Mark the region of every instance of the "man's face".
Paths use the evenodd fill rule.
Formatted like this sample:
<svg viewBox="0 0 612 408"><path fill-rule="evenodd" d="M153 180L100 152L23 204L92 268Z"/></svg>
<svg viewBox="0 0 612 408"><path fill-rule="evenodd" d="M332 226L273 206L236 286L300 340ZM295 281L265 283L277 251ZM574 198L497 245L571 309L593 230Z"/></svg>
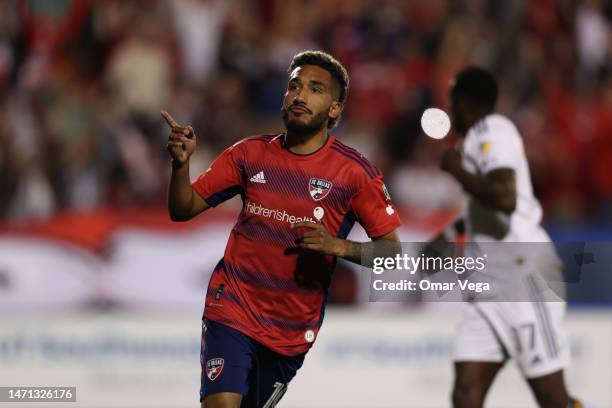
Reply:
<svg viewBox="0 0 612 408"><path fill-rule="evenodd" d="M317 66L305 65L295 69L290 75L287 90L284 96L282 108L282 117L288 131L300 134L308 134L316 132L326 127L330 117L335 118L340 114L341 105L338 101L338 87L328 71Z"/></svg>

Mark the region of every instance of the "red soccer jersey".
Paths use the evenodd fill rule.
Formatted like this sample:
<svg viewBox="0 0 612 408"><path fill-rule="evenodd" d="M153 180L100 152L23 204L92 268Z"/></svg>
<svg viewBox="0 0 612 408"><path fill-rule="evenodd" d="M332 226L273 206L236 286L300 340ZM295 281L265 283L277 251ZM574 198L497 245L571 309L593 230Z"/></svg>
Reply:
<svg viewBox="0 0 612 408"><path fill-rule="evenodd" d="M242 196L243 208L231 232L224 255L212 274L205 302L204 317L232 327L282 355L296 355L307 351L314 341L323 320L327 291L336 258L302 251L297 243L304 231L291 228L291 223L302 221L321 222L334 237L346 238L355 221L359 222L371 238L383 236L399 226L400 220L384 187L381 172L355 150L343 144L331 135L320 149L308 155L296 155L283 147L283 135L266 135L244 139L226 150L192 184L195 190L212 207L238 194Z"/></svg>

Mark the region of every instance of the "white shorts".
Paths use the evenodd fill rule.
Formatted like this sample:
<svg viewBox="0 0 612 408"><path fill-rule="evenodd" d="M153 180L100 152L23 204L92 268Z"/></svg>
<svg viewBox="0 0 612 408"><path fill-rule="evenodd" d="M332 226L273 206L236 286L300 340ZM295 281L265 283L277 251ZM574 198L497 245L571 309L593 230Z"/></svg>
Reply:
<svg viewBox="0 0 612 408"><path fill-rule="evenodd" d="M463 318L459 325L454 344L453 361L503 362L513 357L525 378L536 378L564 369L570 362L570 351L563 323L566 307L565 302L480 302L465 304L466 310Z"/></svg>

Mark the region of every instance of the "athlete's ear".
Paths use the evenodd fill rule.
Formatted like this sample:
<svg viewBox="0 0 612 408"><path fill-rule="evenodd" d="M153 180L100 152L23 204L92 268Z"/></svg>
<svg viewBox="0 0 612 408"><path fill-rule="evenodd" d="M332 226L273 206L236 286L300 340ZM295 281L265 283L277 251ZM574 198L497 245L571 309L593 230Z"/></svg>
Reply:
<svg viewBox="0 0 612 408"><path fill-rule="evenodd" d="M329 117L333 119L335 119L339 117L342 111L343 107L343 106L340 102L336 101L333 101L331 105L329 111Z"/></svg>

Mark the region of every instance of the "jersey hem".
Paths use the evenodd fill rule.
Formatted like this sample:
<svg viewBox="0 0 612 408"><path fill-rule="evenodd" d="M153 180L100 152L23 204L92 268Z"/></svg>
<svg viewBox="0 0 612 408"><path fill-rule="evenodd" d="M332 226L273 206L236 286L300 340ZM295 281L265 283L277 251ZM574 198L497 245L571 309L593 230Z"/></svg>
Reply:
<svg viewBox="0 0 612 408"><path fill-rule="evenodd" d="M218 324L226 326L238 331L244 335L255 341L259 343L264 347L272 351L287 357L294 357L302 354L306 354L310 349L314 343L314 342L307 345L301 349L296 353L288 353L284 350L280 348L271 345L252 333L251 331L245 329L245 327L227 322L216 318L211 317L204 313L203 319L211 320Z"/></svg>
<svg viewBox="0 0 612 408"><path fill-rule="evenodd" d="M372 239L376 239L386 235L390 233L396 229L401 225L401 223L397 223L390 226L389 228L381 229L381 232L376 231L368 236Z"/></svg>

